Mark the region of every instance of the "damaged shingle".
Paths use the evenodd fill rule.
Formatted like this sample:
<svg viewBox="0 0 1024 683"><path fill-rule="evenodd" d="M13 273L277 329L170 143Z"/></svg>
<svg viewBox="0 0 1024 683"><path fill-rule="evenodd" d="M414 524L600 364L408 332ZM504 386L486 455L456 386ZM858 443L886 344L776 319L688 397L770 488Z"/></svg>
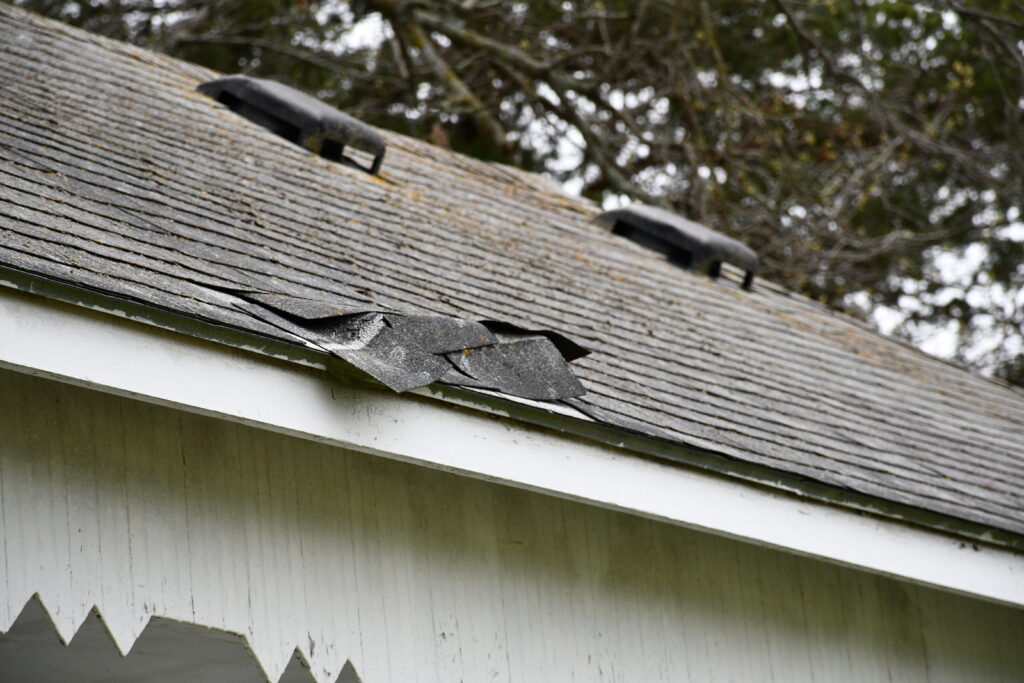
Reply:
<svg viewBox="0 0 1024 683"><path fill-rule="evenodd" d="M538 335L545 337L551 341L566 361L573 361L588 355L591 352L565 336L550 330L534 330L523 328L507 322L485 320L481 323L493 332L507 337L529 335L533 336Z"/></svg>
<svg viewBox="0 0 1024 683"><path fill-rule="evenodd" d="M587 355L587 351L562 335L546 330L530 331L511 324L489 321L485 323L442 316L422 315L376 310L374 305L367 302L341 300L322 302L284 295L260 293L239 293L238 307L355 366L395 391L401 392L440 381L447 384L491 389L522 398L554 400L579 396L586 392L569 367L568 361Z"/></svg>
<svg viewBox="0 0 1024 683"><path fill-rule="evenodd" d="M365 372L395 391L401 392L436 382L446 373L450 365L443 355L438 355L416 344L414 340L407 337L394 324L402 316L368 313L349 318L343 322L344 335L328 334L319 337L315 340L327 350Z"/></svg>
<svg viewBox="0 0 1024 683"><path fill-rule="evenodd" d="M503 393L530 399L547 400L563 399L582 395L585 390L570 369L565 359L551 340L541 335L508 338L495 344L448 354L447 357L459 372L446 374L441 379L447 383L494 389Z"/></svg>

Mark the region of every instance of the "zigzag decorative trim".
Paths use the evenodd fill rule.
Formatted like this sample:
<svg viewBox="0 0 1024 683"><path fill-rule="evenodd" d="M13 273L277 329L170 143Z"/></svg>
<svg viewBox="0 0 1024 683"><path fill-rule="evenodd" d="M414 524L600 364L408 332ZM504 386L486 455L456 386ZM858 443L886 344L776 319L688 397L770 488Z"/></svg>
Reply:
<svg viewBox="0 0 1024 683"><path fill-rule="evenodd" d="M268 682L306 680L315 681L309 662L300 648L296 647L291 657L282 662L276 662L273 671L258 657L244 635L153 615L146 618L142 628L126 642L124 630L116 636L98 608L93 605L68 633L69 620L59 618L60 608L53 608L37 593L30 597L5 632L0 631L0 656L7 671L23 671L24 667L43 676L54 675L70 670L81 676L80 661L86 656L94 665L99 661L104 676L142 676L155 673L170 659L180 658L183 652L191 653L196 664L208 675L210 660L235 672L251 669L253 676L262 674ZM362 683L352 663L346 661L332 683ZM59 643L49 639L50 633L56 636Z"/></svg>

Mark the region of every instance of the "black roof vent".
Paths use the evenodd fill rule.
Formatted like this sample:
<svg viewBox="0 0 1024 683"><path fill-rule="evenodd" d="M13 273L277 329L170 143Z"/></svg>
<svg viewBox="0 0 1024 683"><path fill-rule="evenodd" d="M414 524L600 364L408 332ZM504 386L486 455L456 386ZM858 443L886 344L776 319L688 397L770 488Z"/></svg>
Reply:
<svg viewBox="0 0 1024 683"><path fill-rule="evenodd" d="M233 75L204 82L196 89L224 104L235 113L327 159L347 164L374 174L379 171L385 150L385 142L381 135L364 123L300 91L278 82L239 75ZM348 145L373 157L371 162L365 166L342 154Z"/></svg>
<svg viewBox="0 0 1024 683"><path fill-rule="evenodd" d="M705 270L713 279L718 277L722 262L730 263L745 271L742 288L750 290L759 261L756 253L744 244L702 225L660 208L641 204L632 204L625 207L604 212L595 218L595 222L632 241L666 255L669 261L687 270Z"/></svg>

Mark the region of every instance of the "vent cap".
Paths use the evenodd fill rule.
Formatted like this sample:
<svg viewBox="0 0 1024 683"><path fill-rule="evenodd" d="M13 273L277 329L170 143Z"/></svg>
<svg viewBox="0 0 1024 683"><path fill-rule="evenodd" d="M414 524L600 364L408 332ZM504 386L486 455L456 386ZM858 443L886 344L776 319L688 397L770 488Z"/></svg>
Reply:
<svg viewBox="0 0 1024 683"><path fill-rule="evenodd" d="M669 261L687 270L703 270L713 278L718 278L722 262L730 263L745 271L742 288L750 290L758 264L757 254L746 245L700 224L658 207L640 204L631 205L605 212L595 218L595 222L614 233L667 256Z"/></svg>
<svg viewBox="0 0 1024 683"><path fill-rule="evenodd" d="M217 100L239 115L327 159L350 165L373 174L379 171L385 151L385 142L382 136L366 124L307 94L278 82L239 75L233 75L204 82L197 87L198 91ZM348 145L372 156L372 161L367 167L342 154Z"/></svg>

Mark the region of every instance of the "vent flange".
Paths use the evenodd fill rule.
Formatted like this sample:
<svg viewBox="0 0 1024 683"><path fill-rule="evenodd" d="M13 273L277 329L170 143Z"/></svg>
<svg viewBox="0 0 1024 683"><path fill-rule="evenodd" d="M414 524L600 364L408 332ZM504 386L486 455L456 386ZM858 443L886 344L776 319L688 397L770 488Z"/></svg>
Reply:
<svg viewBox="0 0 1024 683"><path fill-rule="evenodd" d="M198 91L217 100L239 115L329 160L346 164L373 174L378 174L384 155L386 144L382 136L366 124L313 97L291 87L274 81L238 75L232 75L205 82L198 86ZM343 153L346 147L351 147L372 156L372 162L364 166Z"/></svg>
<svg viewBox="0 0 1024 683"><path fill-rule="evenodd" d="M713 279L719 277L722 262L737 266L745 272L742 287L747 290L751 289L758 264L757 254L746 245L700 224L658 207L640 204L632 204L625 207L607 211L597 216L593 221L614 233L667 256L669 261L682 268L707 272Z"/></svg>

